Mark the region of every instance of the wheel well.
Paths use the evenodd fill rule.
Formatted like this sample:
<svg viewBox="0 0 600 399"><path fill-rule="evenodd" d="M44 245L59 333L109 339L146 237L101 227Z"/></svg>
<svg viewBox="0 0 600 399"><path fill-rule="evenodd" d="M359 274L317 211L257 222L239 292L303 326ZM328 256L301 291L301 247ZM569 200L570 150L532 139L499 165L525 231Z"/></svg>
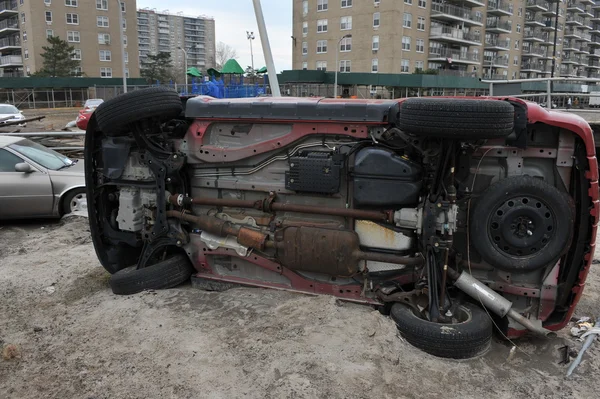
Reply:
<svg viewBox="0 0 600 399"><path fill-rule="evenodd" d="M78 187L74 187L65 192L60 196L59 201L58 208L58 212L61 218L65 213L64 210L64 204L65 198L69 196L72 192L78 190L82 190L85 194L85 188L84 186L80 186Z"/></svg>

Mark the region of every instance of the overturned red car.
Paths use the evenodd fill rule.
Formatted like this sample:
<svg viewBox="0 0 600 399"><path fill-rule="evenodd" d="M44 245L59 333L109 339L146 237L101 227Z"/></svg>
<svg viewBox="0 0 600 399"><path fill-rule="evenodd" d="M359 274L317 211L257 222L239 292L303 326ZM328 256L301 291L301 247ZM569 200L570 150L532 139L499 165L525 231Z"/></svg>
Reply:
<svg viewBox="0 0 600 399"><path fill-rule="evenodd" d="M99 261L112 274L110 284L116 295L172 287L192 278L193 285L210 290L222 290L241 285L332 295L346 300L373 305L392 317L404 338L433 355L455 358L472 357L484 352L491 343L493 320L504 335L514 338L527 332L546 337L566 325L581 295L595 245L598 211L598 169L592 133L587 122L570 114L544 110L537 105L512 98L412 98L396 100L347 100L312 98L262 98L222 100L202 96L182 100L175 92L162 87L130 92L99 105L88 126L85 151L87 196L92 236Z"/></svg>

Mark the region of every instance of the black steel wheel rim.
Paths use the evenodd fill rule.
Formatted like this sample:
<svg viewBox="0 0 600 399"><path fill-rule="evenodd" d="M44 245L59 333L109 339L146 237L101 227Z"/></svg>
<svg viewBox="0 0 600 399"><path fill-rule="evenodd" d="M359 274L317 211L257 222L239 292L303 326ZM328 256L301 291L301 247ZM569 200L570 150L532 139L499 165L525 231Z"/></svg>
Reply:
<svg viewBox="0 0 600 399"><path fill-rule="evenodd" d="M557 222L555 214L542 199L531 196L516 196L502 202L493 209L488 224L488 230L491 240L498 249L505 254L517 257L525 257L533 255L545 248L554 236Z"/></svg>

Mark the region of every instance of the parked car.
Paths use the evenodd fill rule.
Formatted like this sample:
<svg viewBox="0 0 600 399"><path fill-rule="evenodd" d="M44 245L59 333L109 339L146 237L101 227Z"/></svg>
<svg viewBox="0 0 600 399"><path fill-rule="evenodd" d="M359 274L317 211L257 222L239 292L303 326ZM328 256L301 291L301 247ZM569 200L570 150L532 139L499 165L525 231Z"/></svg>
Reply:
<svg viewBox="0 0 600 399"><path fill-rule="evenodd" d="M583 119L572 114L543 110L539 105L516 98L413 98L394 100L348 100L313 98L257 98L221 100L203 96L188 99L184 115L178 94L163 87L127 93L99 105L87 129L85 151L88 210L92 237L100 262L112 275L109 282L116 295L172 287L191 278L194 286L219 291L237 284L335 296L345 300L377 306L384 313L389 313L407 341L436 356L458 358L475 356L487 350L492 336L492 313L501 332L508 337L517 337L529 331L547 338L568 322L581 295L591 263L600 206L598 199L598 169L591 129Z"/></svg>
<svg viewBox="0 0 600 399"><path fill-rule="evenodd" d="M18 122L26 119L20 110L14 106L10 104L0 104L0 125L10 122ZM18 125L21 126L26 126L26 122Z"/></svg>
<svg viewBox="0 0 600 399"><path fill-rule="evenodd" d="M0 135L0 220L46 217L58 217L77 210L85 210L86 205L85 182L83 171L83 162L71 159L39 144L21 137Z"/></svg>
<svg viewBox="0 0 600 399"><path fill-rule="evenodd" d="M89 119L98 106L104 102L102 99L87 99L84 105L84 108L80 110L77 118L76 119L76 125L79 129L86 130Z"/></svg>

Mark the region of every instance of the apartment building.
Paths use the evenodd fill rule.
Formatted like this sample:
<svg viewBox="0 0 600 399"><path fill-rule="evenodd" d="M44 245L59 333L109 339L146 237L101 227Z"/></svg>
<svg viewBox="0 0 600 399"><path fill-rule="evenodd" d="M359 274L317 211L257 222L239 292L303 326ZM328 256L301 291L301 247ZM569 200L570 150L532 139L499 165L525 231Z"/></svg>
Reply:
<svg viewBox="0 0 600 399"><path fill-rule="evenodd" d="M175 15L165 12L159 12L149 9L139 9L137 13L137 25L139 52L139 61L141 65L149 54L156 54L160 52L166 52L171 53L174 67L180 70L184 69L185 61L183 49L187 54L187 61L188 67L195 67L201 70L205 70L215 65L216 44L215 39L215 22L213 18L201 16L197 17L184 16L180 13Z"/></svg>
<svg viewBox="0 0 600 399"><path fill-rule="evenodd" d="M488 0L295 0L293 10L293 69L330 70L337 67L340 72L412 73L416 70L436 69L441 74L505 79L549 77L552 71L552 60L555 55L555 76L600 76L600 1L518 0L510 1Z"/></svg>
<svg viewBox="0 0 600 399"><path fill-rule="evenodd" d="M43 68L42 47L47 45L47 36L57 36L69 42L75 49L74 58L81 61L81 66L76 72L89 77L122 77L122 54L120 42L120 28L124 32L126 74L135 77L139 76L139 66L137 57L136 22L136 0L3 0L0 4L0 76L27 76ZM119 27L119 14L123 12L123 28Z"/></svg>

